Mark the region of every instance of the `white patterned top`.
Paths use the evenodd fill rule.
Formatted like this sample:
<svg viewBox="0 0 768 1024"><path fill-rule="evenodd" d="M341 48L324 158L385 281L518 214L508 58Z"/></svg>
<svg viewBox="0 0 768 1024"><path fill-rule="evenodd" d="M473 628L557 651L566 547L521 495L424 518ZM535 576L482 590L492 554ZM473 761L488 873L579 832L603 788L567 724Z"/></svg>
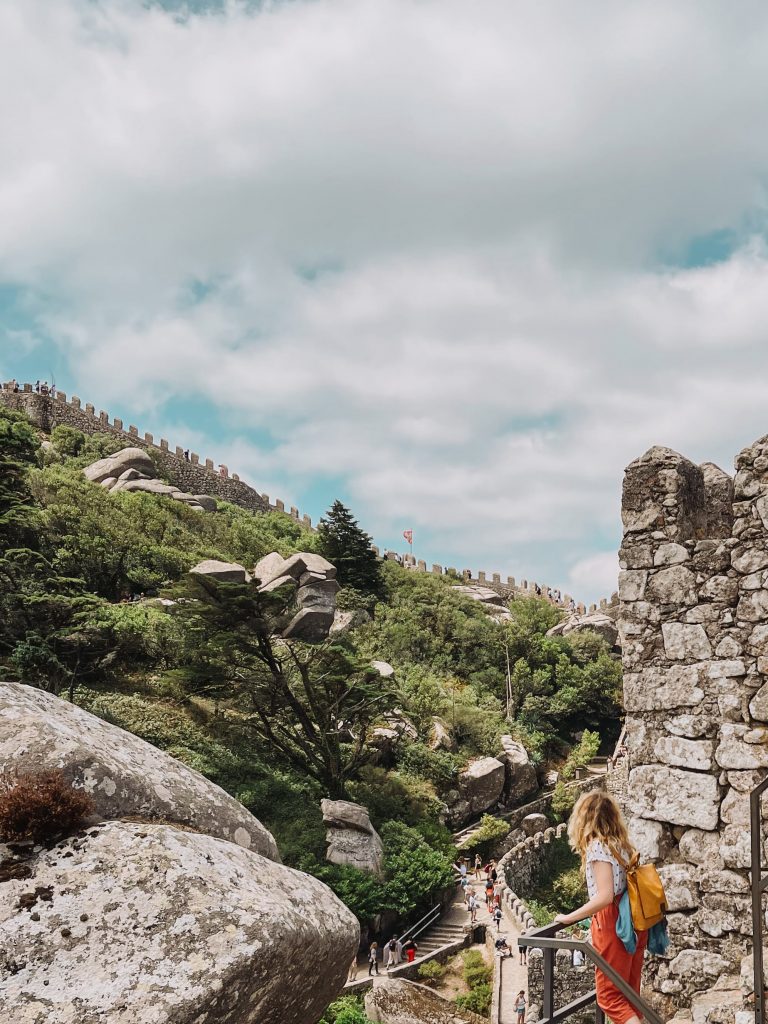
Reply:
<svg viewBox="0 0 768 1024"><path fill-rule="evenodd" d="M594 839L587 850L585 873L588 892L590 899L597 895L597 885L592 866L593 862L605 862L611 864L613 871L613 886L614 896L618 896L624 892L627 886L626 871L603 843Z"/></svg>

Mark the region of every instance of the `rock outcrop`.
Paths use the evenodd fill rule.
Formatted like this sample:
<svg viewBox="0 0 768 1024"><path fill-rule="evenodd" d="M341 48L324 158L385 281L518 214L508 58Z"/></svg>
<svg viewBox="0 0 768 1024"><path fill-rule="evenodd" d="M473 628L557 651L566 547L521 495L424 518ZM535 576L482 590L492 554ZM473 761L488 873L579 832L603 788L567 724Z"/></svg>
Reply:
<svg viewBox="0 0 768 1024"><path fill-rule="evenodd" d="M438 717L433 717L430 731L429 744L430 749L437 750L444 750L448 752L456 752L458 748L458 744L447 723Z"/></svg>
<svg viewBox="0 0 768 1024"><path fill-rule="evenodd" d="M275 551L260 560L254 568L253 575L259 582L260 592L271 593L284 589L286 593L294 596L296 609L282 632L283 637L314 643L321 642L327 638L333 625L336 612L336 595L340 588L336 578L336 568L322 556L309 552L303 552L284 558Z"/></svg>
<svg viewBox="0 0 768 1024"><path fill-rule="evenodd" d="M218 582L231 583L245 583L249 577L245 568L237 563L230 563L213 559L208 559L197 564L189 571L193 574L210 578Z"/></svg>
<svg viewBox="0 0 768 1024"><path fill-rule="evenodd" d="M0 1019L18 1024L214 1024L313 1024L341 988L359 937L358 921L320 881L224 841L161 824L112 821L87 830L26 862L31 876L4 882L0 894L0 947L6 951L0 964Z"/></svg>
<svg viewBox="0 0 768 1024"><path fill-rule="evenodd" d="M490 588L475 584L456 585L453 590L474 601L478 602L485 612L500 621L511 619L511 615L500 594Z"/></svg>
<svg viewBox="0 0 768 1024"><path fill-rule="evenodd" d="M277 845L268 830L236 800L200 774L137 737L49 693L17 683L1 683L0 688L0 763L4 769L19 773L60 769L76 788L85 789L94 800L97 813L103 818L138 817L174 822L231 842L278 861Z"/></svg>
<svg viewBox="0 0 768 1024"><path fill-rule="evenodd" d="M460 826L493 807L498 803L503 793L506 772L504 763L492 757L484 757L471 762L458 778L457 787L444 797L448 807L448 819L453 826Z"/></svg>
<svg viewBox="0 0 768 1024"><path fill-rule="evenodd" d="M207 495L194 495L184 492L180 488L157 479L155 465L147 452L139 448L130 447L121 450L113 455L98 461L85 468L83 472L87 479L99 484L112 493L141 491L168 497L200 511L216 511L218 506L215 499Z"/></svg>
<svg viewBox="0 0 768 1024"><path fill-rule="evenodd" d="M446 999L422 985L394 978L386 978L377 981L365 997L365 1012L369 1019L376 1024L460 1024L487 1024L487 1019L471 1012L459 1009L454 1002Z"/></svg>
<svg viewBox="0 0 768 1024"><path fill-rule="evenodd" d="M549 821L546 815L541 813L532 813L525 816L521 822L521 827L526 836L533 836L540 832L544 832L549 825Z"/></svg>
<svg viewBox="0 0 768 1024"><path fill-rule="evenodd" d="M538 785L536 770L524 746L506 733L501 737L502 751L497 758L505 765L504 802L511 805L520 805L537 791Z"/></svg>
<svg viewBox="0 0 768 1024"><path fill-rule="evenodd" d="M350 866L378 877L383 877L384 869L384 853L381 839L371 824L367 808L348 801L324 799L321 803L324 824L328 826L326 839L328 843L326 858L331 863Z"/></svg>
<svg viewBox="0 0 768 1024"><path fill-rule="evenodd" d="M603 612L595 612L587 614L573 614L563 620L547 631L547 636L564 636L589 630L596 633L604 638L609 647L614 648L617 643L619 632L617 624L611 617Z"/></svg>

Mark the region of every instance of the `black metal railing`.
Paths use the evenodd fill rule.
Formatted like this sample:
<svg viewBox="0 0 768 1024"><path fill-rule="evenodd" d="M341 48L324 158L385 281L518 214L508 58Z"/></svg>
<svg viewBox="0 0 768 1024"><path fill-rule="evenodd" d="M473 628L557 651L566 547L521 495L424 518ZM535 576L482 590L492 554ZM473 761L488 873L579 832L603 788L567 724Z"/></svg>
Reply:
<svg viewBox="0 0 768 1024"><path fill-rule="evenodd" d="M751 865L751 892L752 906L755 1018L756 1024L765 1024L765 993L763 951L764 920L762 910L763 894L768 886L768 876L763 877L761 797L768 787L768 776L750 792Z"/></svg>
<svg viewBox="0 0 768 1024"><path fill-rule="evenodd" d="M557 949L578 950L611 981L637 1011L639 1016L650 1024L666 1024L663 1019L608 963L587 941L554 937L561 926L553 924L530 932L518 938L518 945L524 947L541 948L543 956L543 982L542 1015L538 1024L558 1024L595 1002L595 1024L605 1024L605 1016L596 1003L596 993L594 989L559 1008L554 1007L555 958Z"/></svg>
<svg viewBox="0 0 768 1024"><path fill-rule="evenodd" d="M442 907L439 903L429 911L418 921L402 934L399 938L402 943L407 939L414 939L439 919L442 915Z"/></svg>

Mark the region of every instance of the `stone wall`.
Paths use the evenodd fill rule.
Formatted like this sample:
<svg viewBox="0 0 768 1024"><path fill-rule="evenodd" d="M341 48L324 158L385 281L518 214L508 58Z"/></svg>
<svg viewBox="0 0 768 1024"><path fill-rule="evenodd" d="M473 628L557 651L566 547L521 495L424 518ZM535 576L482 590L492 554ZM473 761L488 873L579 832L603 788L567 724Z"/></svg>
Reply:
<svg viewBox="0 0 768 1024"><path fill-rule="evenodd" d="M47 433L60 425L72 426L87 434L104 433L114 435L129 445L150 450L162 476L187 493L209 494L255 512L278 510L287 513L308 528L312 528L310 516L301 516L295 507L287 508L282 500L276 499L272 504L268 495L260 493L240 480L237 474L230 474L227 467L218 467L211 458L201 458L196 452L190 452L188 460L184 458L184 448L173 446L164 438L155 439L151 433L140 433L135 424L126 426L118 417L111 420L107 412L97 410L89 403L83 405L77 396L68 397L62 392L58 392L55 398L34 393L28 383L18 393L0 385L0 403L13 410L25 413L40 429Z"/></svg>
<svg viewBox="0 0 768 1024"><path fill-rule="evenodd" d="M595 986L595 974L593 965L586 960L581 966L574 966L571 952L567 950L557 950L555 958L554 989L554 1009L561 1008L577 998L593 990ZM541 950L530 950L528 956L528 988L529 1020L536 1020L540 1014L543 998L543 956ZM593 1024L595 1017L594 1005L577 1013L568 1018L568 1024Z"/></svg>
<svg viewBox="0 0 768 1024"><path fill-rule="evenodd" d="M622 644L628 755L626 797L632 835L644 858L657 862L669 896L671 946L665 959L651 958L646 969L647 984L661 1009L670 1012L686 1005L724 975L738 975L741 958L751 952L749 793L768 768L768 447L766 437L738 455L735 480L711 463L698 466L670 449L654 447L627 468L623 487L619 625Z"/></svg>

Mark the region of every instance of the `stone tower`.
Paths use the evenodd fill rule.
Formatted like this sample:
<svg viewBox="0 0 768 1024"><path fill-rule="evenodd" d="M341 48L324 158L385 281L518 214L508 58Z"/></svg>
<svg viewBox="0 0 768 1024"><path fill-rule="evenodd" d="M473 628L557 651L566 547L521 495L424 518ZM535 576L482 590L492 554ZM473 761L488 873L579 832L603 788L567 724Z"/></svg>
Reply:
<svg viewBox="0 0 768 1024"><path fill-rule="evenodd" d="M657 1003L670 1014L720 982L720 1000L736 1007L739 997L722 979L739 974L741 961L751 953L749 793L768 769L768 552L768 436L738 455L735 480L710 462L699 467L670 449L654 447L631 464L625 472L622 507L624 529L619 590L629 771L626 802L632 835L644 858L657 861L669 895L671 946L666 959L653 959L647 969Z"/></svg>

